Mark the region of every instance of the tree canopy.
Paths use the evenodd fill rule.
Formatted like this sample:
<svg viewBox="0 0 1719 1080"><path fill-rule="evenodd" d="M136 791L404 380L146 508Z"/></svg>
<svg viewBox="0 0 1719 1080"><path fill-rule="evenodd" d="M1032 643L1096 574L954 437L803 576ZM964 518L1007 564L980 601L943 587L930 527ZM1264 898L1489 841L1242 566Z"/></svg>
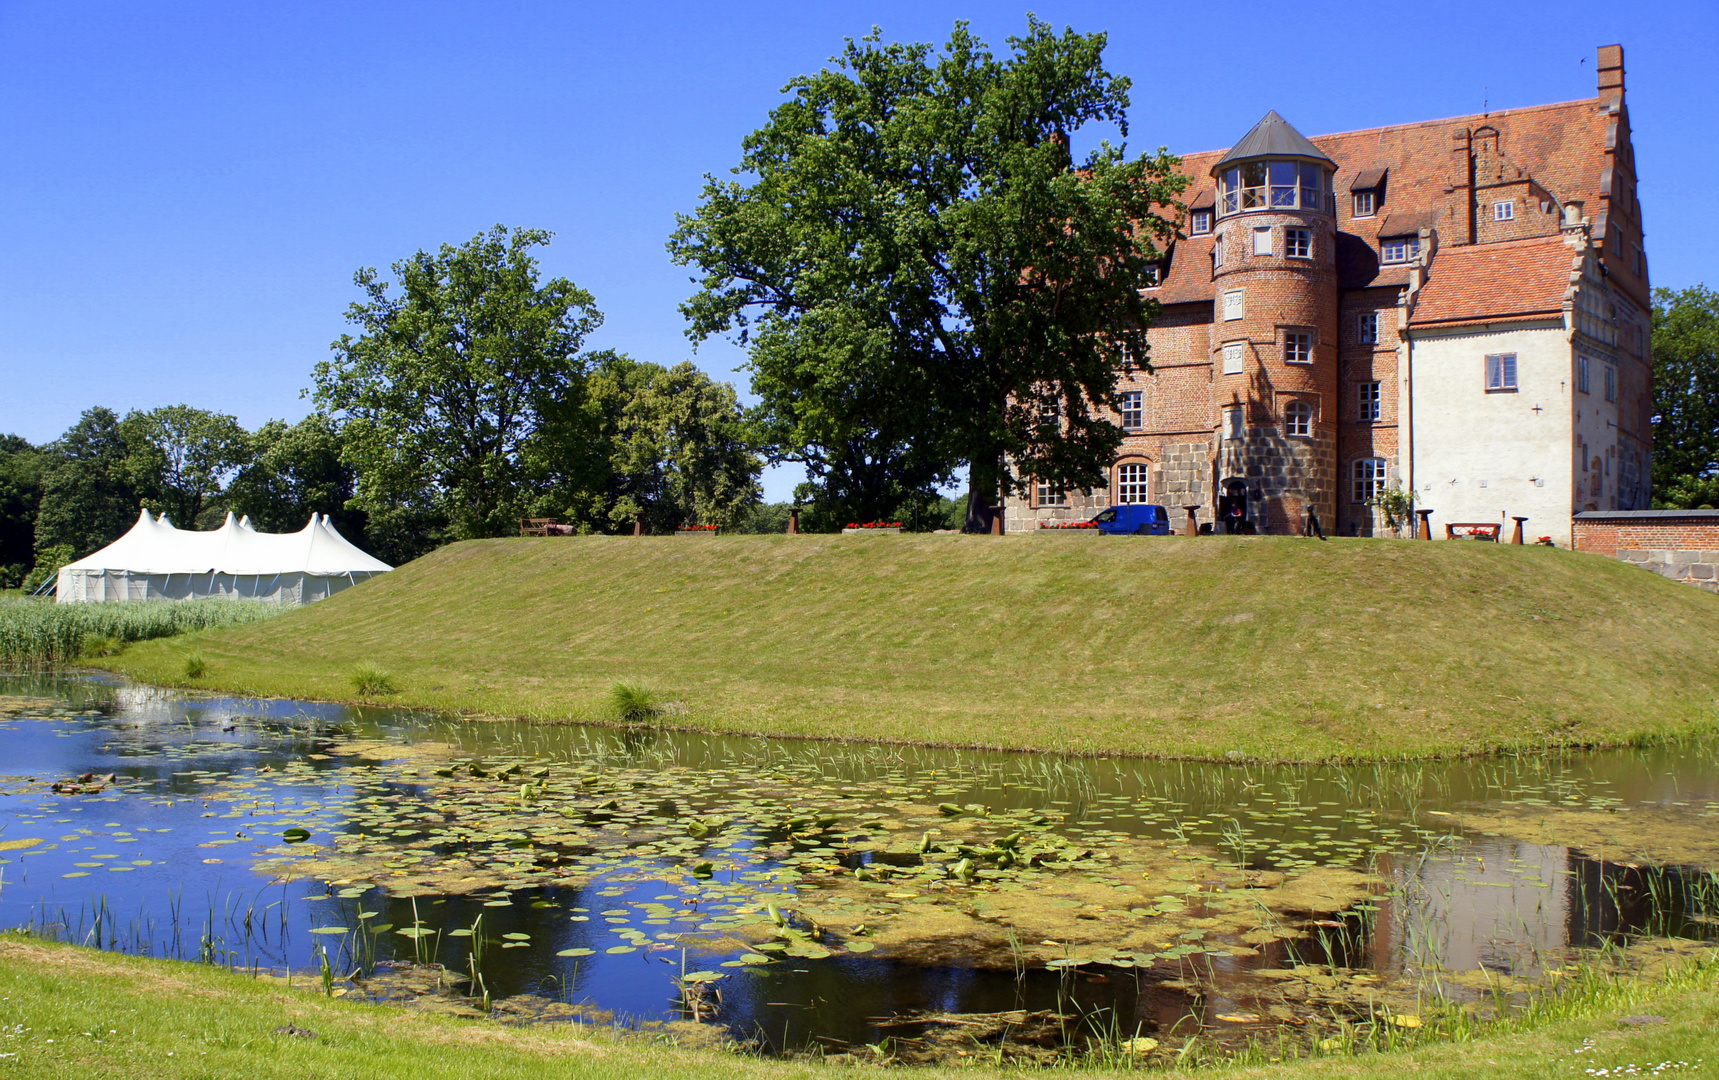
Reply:
<svg viewBox="0 0 1719 1080"><path fill-rule="evenodd" d="M580 352L584 339L603 321L590 294L559 276L542 283L530 249L550 242L547 231L498 227L459 246L418 253L393 265L393 284L368 267L354 275L367 298L351 306L346 317L363 332L344 335L331 346L335 356L315 367L314 400L343 423L343 458L358 474L356 504L374 516L405 513L426 521L443 520L456 539L513 533L534 487L554 482L547 472L570 457L551 444L577 436L579 395L586 364Z"/></svg>
<svg viewBox="0 0 1719 1080"><path fill-rule="evenodd" d="M249 459L249 435L233 416L178 404L144 412L130 412L122 422L122 431L128 450L128 467L139 493L157 512L166 512L180 528L199 528L203 513L217 504L230 477Z"/></svg>
<svg viewBox="0 0 1719 1080"><path fill-rule="evenodd" d="M1719 294L1701 285L1678 291L1662 288L1654 290L1652 341L1654 385L1653 472L1656 505L1669 509L1719 505Z"/></svg>
<svg viewBox="0 0 1719 1080"><path fill-rule="evenodd" d="M729 332L748 347L760 430L772 460L803 461L814 486L861 518L888 513L904 499L971 469L970 527L980 525L999 494L1040 475L1075 487L1102 484L1122 434L1104 415L1115 405L1118 369L1146 358L1145 331L1157 309L1137 288L1170 237L1185 181L1166 152L1130 158L1125 146L1103 142L1077 163L1070 157L1070 137L1087 124L1113 124L1126 136L1129 81L1103 68L1104 34L1060 33L1031 18L1026 33L999 59L960 22L945 45L884 44L877 34L849 43L831 68L792 81L765 126L746 138L736 181L708 177L697 212L682 216L668 246L675 261L701 270L700 289L683 307L694 340Z"/></svg>

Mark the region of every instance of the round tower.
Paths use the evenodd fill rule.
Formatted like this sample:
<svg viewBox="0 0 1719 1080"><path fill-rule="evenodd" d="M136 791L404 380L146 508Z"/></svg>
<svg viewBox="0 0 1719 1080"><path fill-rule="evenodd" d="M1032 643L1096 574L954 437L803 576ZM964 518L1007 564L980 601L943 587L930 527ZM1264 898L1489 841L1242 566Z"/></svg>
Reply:
<svg viewBox="0 0 1719 1080"><path fill-rule="evenodd" d="M1330 181L1336 165L1273 110L1212 167L1217 189L1214 256L1213 421L1217 434L1213 463L1218 519L1248 519L1259 531L1302 531L1312 508L1325 528L1336 523L1338 387L1337 288L1334 257L1336 226Z"/></svg>

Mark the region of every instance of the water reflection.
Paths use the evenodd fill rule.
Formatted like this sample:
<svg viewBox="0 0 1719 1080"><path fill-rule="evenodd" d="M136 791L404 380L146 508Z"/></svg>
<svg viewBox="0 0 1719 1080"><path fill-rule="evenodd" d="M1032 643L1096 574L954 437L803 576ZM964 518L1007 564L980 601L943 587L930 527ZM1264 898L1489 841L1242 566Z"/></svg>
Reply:
<svg viewBox="0 0 1719 1080"><path fill-rule="evenodd" d="M110 948L257 967L346 975L392 959L431 960L472 979L460 992L499 999L531 995L642 1022L682 1017L678 977L697 969L721 973L719 1022L735 1037L778 1048L855 1045L920 1033L926 1025L899 1018L954 1014L1058 1014L1079 1029L1124 1035L1303 1021L1372 980L1461 973L1529 980L1566 963L1570 952L1647 934L1709 940L1719 929L1719 863L1699 841L1715 831L1715 744L1468 762L1339 768L1286 768L1048 757L463 721L405 711L179 694L105 679L33 675L2 678L0 842L39 840L0 852L0 921ZM1346 866L1378 875L1377 895L1343 910L1310 913L1284 935L1242 939L1219 929L1197 952L1134 966L908 962L888 953L793 957L757 969L722 968L749 948L697 939L692 928L737 906L666 857L657 876L630 872L406 898L354 879L279 879L255 867L279 855L278 817L290 813L327 841L388 836L405 850L436 848L440 786L376 769L392 753L430 744L451 746L453 758L760 777L833 791L887 789L955 807L1057 815L1061 832L1099 847L1127 836L1209 849L1226 873L1260 876ZM733 852L825 853L834 866L914 866L913 853L855 850L761 818ZM592 846L528 843L520 859L550 867L598 857ZM116 783L99 794L67 798L46 791L49 780L112 773ZM642 812L679 819L700 797L691 783L686 797L664 799ZM1222 924L1225 908L1205 910L1198 888L1177 901ZM421 810L383 822L366 811L380 804ZM352 757L354 744L393 746ZM1566 827L1577 840L1546 841Z"/></svg>

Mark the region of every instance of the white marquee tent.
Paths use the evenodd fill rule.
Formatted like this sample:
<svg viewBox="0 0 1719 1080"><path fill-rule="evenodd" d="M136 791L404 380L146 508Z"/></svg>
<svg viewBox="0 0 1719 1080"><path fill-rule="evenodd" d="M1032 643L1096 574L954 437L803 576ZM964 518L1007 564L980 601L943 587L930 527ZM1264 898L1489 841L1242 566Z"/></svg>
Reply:
<svg viewBox="0 0 1719 1080"><path fill-rule="evenodd" d="M288 534L259 533L229 513L220 528L206 532L176 529L165 516L153 518L145 508L133 528L109 546L58 570L57 601L63 603L121 600L172 600L212 597L261 600L284 604L304 604L325 598L352 585L393 568L353 546L333 528L325 515L315 515L303 530Z"/></svg>

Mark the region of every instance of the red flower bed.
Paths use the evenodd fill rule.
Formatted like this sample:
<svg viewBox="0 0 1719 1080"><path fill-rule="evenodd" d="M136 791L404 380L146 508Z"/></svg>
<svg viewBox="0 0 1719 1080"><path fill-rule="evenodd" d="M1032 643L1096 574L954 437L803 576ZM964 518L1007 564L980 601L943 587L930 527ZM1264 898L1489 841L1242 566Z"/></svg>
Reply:
<svg viewBox="0 0 1719 1080"><path fill-rule="evenodd" d="M1097 529L1097 523L1090 521L1077 521L1055 522L1046 521L1040 523L1040 529Z"/></svg>
<svg viewBox="0 0 1719 1080"><path fill-rule="evenodd" d="M856 529L895 528L901 528L903 523L897 522L890 522L874 521L869 523L849 523L845 528Z"/></svg>
<svg viewBox="0 0 1719 1080"><path fill-rule="evenodd" d="M677 527L676 532L690 532L717 531L720 527L716 525L689 525Z"/></svg>

